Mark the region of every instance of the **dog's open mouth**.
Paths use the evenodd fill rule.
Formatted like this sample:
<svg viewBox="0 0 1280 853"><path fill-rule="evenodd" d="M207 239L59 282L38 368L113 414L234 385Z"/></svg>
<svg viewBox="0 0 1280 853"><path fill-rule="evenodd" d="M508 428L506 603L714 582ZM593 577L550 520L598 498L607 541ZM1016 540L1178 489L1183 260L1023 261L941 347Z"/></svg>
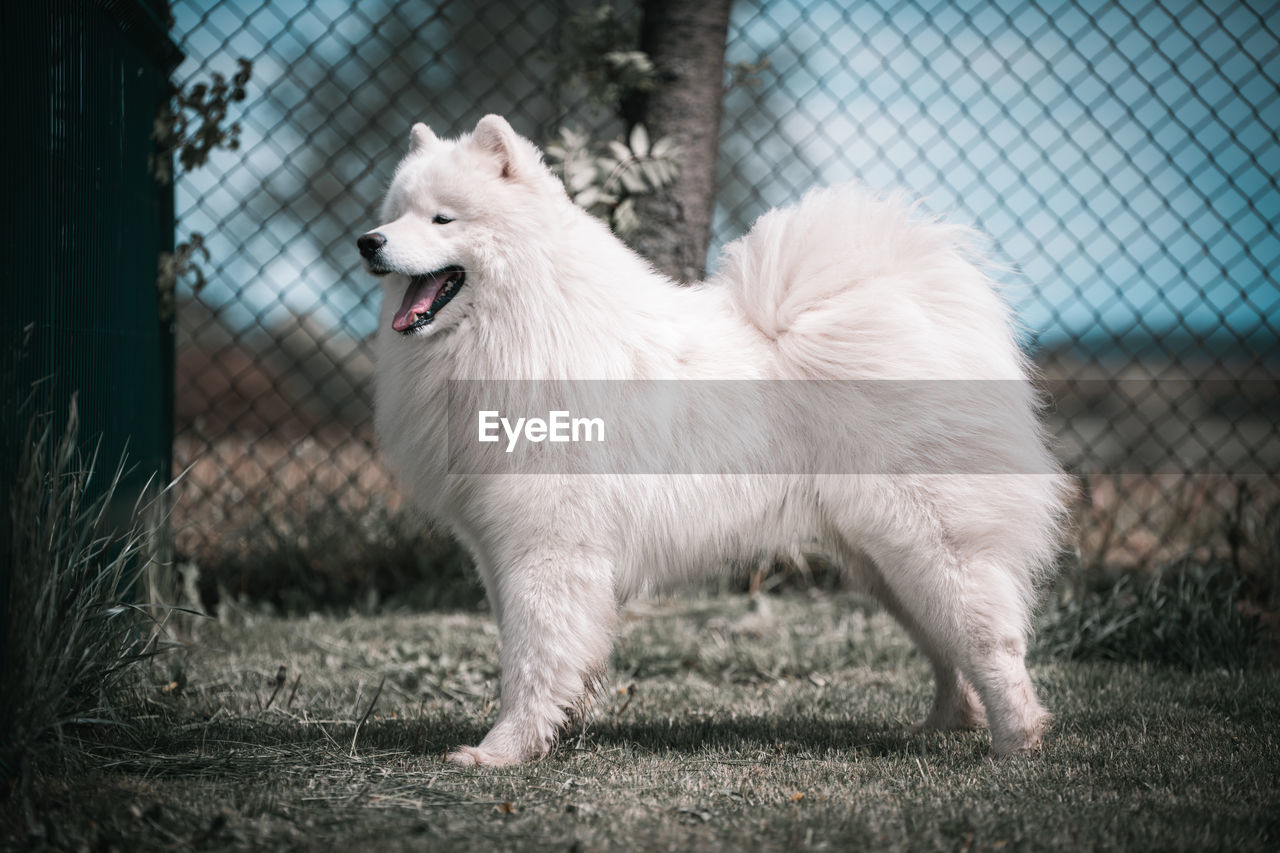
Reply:
<svg viewBox="0 0 1280 853"><path fill-rule="evenodd" d="M429 325L440 311L457 293L465 282L465 272L460 266L449 266L431 273L412 277L404 295L402 304L393 317L392 326L395 331L407 334Z"/></svg>

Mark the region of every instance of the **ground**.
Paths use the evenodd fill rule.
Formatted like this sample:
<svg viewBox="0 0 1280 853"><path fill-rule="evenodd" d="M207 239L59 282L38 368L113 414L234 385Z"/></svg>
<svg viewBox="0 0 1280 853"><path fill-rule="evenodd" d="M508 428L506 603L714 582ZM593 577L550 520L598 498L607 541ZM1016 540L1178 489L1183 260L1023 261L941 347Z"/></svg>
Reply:
<svg viewBox="0 0 1280 853"><path fill-rule="evenodd" d="M608 680L591 716L547 759L519 768L464 770L442 763L448 747L478 741L496 713L497 635L483 613L439 613L280 619L242 611L195 625L190 651L157 669L141 710L119 727L95 727L82 773L37 778L23 814L6 822L6 846L113 849L501 850L981 849L1275 849L1280 843L1280 681L1271 668L1191 671L1137 664L1034 661L1032 676L1057 719L1040 756L994 760L985 733L912 735L907 726L925 713L931 693L927 665L888 617L857 597L797 593L761 599L763 607L737 595L635 605L629 608Z"/></svg>

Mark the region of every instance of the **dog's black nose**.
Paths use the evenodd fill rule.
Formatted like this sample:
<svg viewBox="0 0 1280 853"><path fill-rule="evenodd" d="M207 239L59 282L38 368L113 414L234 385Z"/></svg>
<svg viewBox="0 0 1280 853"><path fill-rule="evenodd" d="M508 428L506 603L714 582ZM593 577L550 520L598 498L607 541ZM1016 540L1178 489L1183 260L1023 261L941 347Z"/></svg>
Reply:
<svg viewBox="0 0 1280 853"><path fill-rule="evenodd" d="M365 258L372 258L387 242L387 238L379 232L370 232L359 237L357 241L357 245L361 255Z"/></svg>

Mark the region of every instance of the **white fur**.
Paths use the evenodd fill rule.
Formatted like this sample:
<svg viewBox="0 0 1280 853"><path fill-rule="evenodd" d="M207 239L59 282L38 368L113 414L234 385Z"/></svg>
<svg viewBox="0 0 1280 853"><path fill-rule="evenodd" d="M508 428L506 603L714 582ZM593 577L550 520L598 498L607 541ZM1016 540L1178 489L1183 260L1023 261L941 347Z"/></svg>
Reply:
<svg viewBox="0 0 1280 853"><path fill-rule="evenodd" d="M383 206L383 304L377 340L376 421L384 454L413 501L450 529L474 556L502 636L501 713L482 743L450 754L460 764L507 764L543 756L608 659L619 605L628 596L722 568L730 561L815 540L857 574L904 624L933 664L938 694L922 726L946 729L989 724L996 753L1034 751L1048 722L1023 666L1036 582L1055 555L1067 482L1044 447L1029 385L995 426L902 399L848 414L848 434L800 448L805 454L831 454L831 471L843 471L841 453L888 466L925 448L948 471L964 472L971 461L1031 454L1046 474L490 476L447 474L444 452L446 383L451 379L1026 379L1028 370L1014 339L1009 311L972 257L964 230L914 218L910 210L851 187L814 191L795 207L770 212L727 251L723 271L707 283L680 287L655 272L597 221L573 205L533 146L492 115L458 141L442 141L418 124ZM466 268L467 284L428 327L405 336L390 327L408 278L452 264ZM787 411L760 414L780 442L797 441Z"/></svg>

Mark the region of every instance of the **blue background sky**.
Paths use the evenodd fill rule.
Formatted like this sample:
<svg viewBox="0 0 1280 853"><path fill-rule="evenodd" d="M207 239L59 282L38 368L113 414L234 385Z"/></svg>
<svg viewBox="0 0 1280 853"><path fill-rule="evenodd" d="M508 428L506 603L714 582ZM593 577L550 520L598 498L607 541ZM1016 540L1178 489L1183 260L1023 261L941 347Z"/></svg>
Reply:
<svg viewBox="0 0 1280 853"><path fill-rule="evenodd" d="M770 60L753 85L737 85L725 95L716 246L740 234L765 208L793 200L808 186L852 179L923 198L926 209L985 231L1024 323L1043 347L1080 341L1087 352L1197 349L1206 355L1239 352L1275 360L1280 322L1280 185L1280 3L1239 3L875 2L737 2L727 58L731 63ZM190 57L178 76L205 66L230 71L241 54L256 60L240 150L178 181L179 237L191 229L209 234L211 284L202 297L234 329L279 325L303 313L338 335L366 336L374 327L374 288L359 272L350 242L371 221L410 122L421 118L443 133L468 129L485 112L505 112L522 133L548 135L561 118L544 81L545 59L534 53L556 35L561 19L538 2L523 10L509 3L265 2L258 0L178 0L175 33Z"/></svg>

